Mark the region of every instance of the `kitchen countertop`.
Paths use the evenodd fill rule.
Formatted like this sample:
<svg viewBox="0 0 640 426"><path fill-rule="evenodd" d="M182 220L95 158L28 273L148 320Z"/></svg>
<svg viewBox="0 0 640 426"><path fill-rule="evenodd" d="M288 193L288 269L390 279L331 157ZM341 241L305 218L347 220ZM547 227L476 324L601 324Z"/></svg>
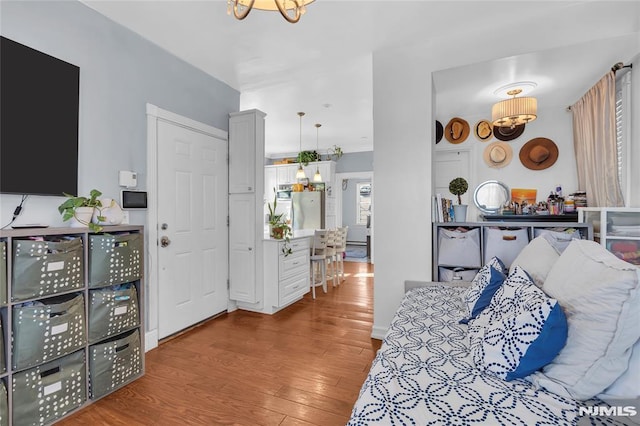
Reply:
<svg viewBox="0 0 640 426"><path fill-rule="evenodd" d="M291 240L311 237L314 235L315 231L314 229L303 229L301 230L297 230L293 231L293 235L290 238ZM264 233L264 241L270 241L275 242L284 241L281 239L274 239L270 237L268 233Z"/></svg>

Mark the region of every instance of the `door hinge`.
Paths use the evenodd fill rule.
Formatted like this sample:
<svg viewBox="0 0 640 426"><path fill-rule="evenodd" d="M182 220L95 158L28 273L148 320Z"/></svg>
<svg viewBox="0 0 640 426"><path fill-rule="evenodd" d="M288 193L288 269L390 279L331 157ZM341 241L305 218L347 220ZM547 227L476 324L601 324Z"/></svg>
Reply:
<svg viewBox="0 0 640 426"><path fill-rule="evenodd" d="M230 225L230 217L228 214L227 219L227 227L231 226Z"/></svg>
<svg viewBox="0 0 640 426"><path fill-rule="evenodd" d="M230 280L228 277L227 282L227 288L229 291L230 287Z"/></svg>

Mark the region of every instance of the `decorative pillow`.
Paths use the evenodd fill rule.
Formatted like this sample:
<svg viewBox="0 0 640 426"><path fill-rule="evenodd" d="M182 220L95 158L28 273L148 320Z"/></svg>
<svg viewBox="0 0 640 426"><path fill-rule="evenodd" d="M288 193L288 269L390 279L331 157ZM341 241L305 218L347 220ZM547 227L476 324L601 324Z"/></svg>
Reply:
<svg viewBox="0 0 640 426"><path fill-rule="evenodd" d="M531 303L536 301L535 296L539 293L533 292L528 287L533 284L532 279L523 268L516 266L503 283L496 291L487 308L484 312L486 313L483 317L483 321L490 322L498 321L502 318L527 309Z"/></svg>
<svg viewBox="0 0 640 426"><path fill-rule="evenodd" d="M463 298L463 301L467 308L466 316L459 323L467 323L470 319L474 318L490 303L493 296L497 289L501 286L505 279L505 275L502 271L506 269L503 263L495 256L484 266L480 270L471 283L469 290Z"/></svg>
<svg viewBox="0 0 640 426"><path fill-rule="evenodd" d="M556 357L567 341L567 321L562 309L556 300L548 298L530 279L522 281L522 275L508 277L504 285L509 287L509 292L523 298L521 303L512 303L510 298L504 298L510 301L500 307L510 307L499 316L489 310L498 304L493 303L470 324L469 333L472 359L478 369L491 373L507 381L528 376L549 363Z"/></svg>
<svg viewBox="0 0 640 426"><path fill-rule="evenodd" d="M640 396L640 339L633 346L628 368L617 380L602 393L596 396L600 399L615 405L609 400L624 399L633 399L637 400Z"/></svg>
<svg viewBox="0 0 640 426"><path fill-rule="evenodd" d="M551 268L560 256L559 252L550 244L545 236L541 236L532 240L518 255L511 264L511 272L513 272L517 264L521 267L529 274L536 286L542 288L545 280Z"/></svg>
<svg viewBox="0 0 640 426"><path fill-rule="evenodd" d="M602 392L616 380L627 369L631 352L630 348L640 339L639 314L638 308L640 301L640 269L619 259L601 245L589 240L573 240L550 271L543 287L545 292L556 299L565 309L569 326L567 344L554 361L543 369L543 374L538 372L534 382L555 392L559 383L566 390L565 394L580 400L586 400Z"/></svg>

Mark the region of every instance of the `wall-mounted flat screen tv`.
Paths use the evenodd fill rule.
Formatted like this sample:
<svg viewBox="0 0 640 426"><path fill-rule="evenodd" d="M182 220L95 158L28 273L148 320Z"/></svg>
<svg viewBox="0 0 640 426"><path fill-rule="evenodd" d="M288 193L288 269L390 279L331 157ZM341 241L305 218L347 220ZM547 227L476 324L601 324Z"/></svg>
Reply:
<svg viewBox="0 0 640 426"><path fill-rule="evenodd" d="M4 37L0 38L0 193L62 196L63 192L77 195L78 155L79 79L79 67L46 54Z"/></svg>

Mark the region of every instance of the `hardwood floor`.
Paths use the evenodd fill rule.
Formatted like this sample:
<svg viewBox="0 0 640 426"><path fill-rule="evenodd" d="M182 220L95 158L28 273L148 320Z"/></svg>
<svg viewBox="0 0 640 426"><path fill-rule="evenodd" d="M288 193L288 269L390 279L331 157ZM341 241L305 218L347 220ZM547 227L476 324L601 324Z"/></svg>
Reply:
<svg viewBox="0 0 640 426"><path fill-rule="evenodd" d="M238 310L211 320L190 331L168 341L146 354L146 376L61 421L59 425L227 425L345 425L380 342L370 338L373 315L373 264L345 262L346 281L336 288L329 287L327 295L318 286L316 301L308 293L303 300L271 316Z"/></svg>

